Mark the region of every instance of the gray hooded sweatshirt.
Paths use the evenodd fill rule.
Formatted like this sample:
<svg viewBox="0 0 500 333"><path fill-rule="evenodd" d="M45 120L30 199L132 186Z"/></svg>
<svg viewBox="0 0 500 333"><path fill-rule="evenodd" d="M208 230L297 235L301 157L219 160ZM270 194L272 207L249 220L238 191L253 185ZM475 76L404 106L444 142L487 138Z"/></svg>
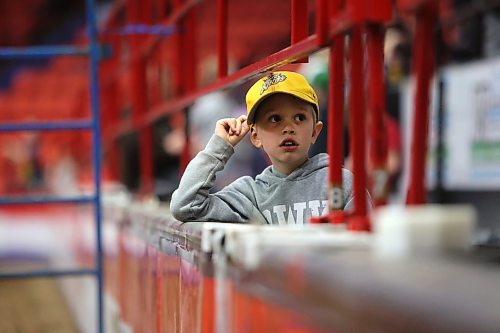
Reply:
<svg viewBox="0 0 500 333"><path fill-rule="evenodd" d="M234 152L234 148L222 138L213 135L205 149L199 153L188 165L183 175L178 189L173 193L170 205L171 212L175 218L181 221L210 221L267 224L295 224L299 225L307 223L309 216L318 216L326 214L328 210L327 190L328 176L328 154L315 155L298 168L288 175L281 174L271 166L267 167L262 173L253 178L249 176L243 176L216 193L209 193L214 183L217 172L222 170L227 162ZM343 194L344 210L349 209L353 206L352 183L352 173L343 168Z"/></svg>

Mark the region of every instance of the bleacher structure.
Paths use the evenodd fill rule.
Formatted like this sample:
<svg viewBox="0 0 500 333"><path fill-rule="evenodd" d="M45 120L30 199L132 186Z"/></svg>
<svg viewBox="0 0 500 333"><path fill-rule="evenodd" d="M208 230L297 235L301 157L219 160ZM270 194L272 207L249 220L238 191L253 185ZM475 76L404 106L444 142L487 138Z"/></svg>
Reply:
<svg viewBox="0 0 500 333"><path fill-rule="evenodd" d="M61 135L41 140L41 145L51 149L56 146L55 154L60 153L57 148L65 149L61 142L61 137L67 136L67 131L86 131L91 134L90 144L72 145L73 149L86 148L90 150L92 177L92 193L61 196L44 193L35 195L21 191L15 195L4 195L0 200L0 205L5 206L53 205L62 204L93 204L94 229L96 237L94 253L94 266L90 268L64 269L45 268L23 271L0 271L0 279L48 278L82 276L95 276L97 294L95 307L96 315L96 332L103 332L103 271L102 260L103 256L101 234L101 141L99 103L98 64L103 52L98 41L96 14L96 3L92 0L87 0L86 5L86 20L87 34L86 43L82 45L68 45L13 47L0 48L0 59L10 59L14 60L65 57L85 57L86 61L57 60L51 64L49 68L40 70L36 73L30 72L19 74L13 84L13 94L2 97L2 120L0 131L11 134L11 139L16 137L17 133L32 132L38 133L57 132ZM4 175L6 181L1 182L9 185L8 179L16 174L16 169L6 169ZM60 68L69 67L74 74L60 75ZM2 141L3 147L13 143L7 139ZM78 119L83 117L90 108L90 116L86 119ZM46 154L47 160L50 165L50 154ZM60 98L61 94L67 94L67 98ZM4 191L12 190L8 186ZM81 75L85 73L88 79ZM84 88L88 83L88 89Z"/></svg>

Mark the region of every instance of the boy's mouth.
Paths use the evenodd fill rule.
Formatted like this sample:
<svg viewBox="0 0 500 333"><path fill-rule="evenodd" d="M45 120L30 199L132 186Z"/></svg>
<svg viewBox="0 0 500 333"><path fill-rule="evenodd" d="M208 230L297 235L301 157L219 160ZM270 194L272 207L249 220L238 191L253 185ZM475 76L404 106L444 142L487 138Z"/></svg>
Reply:
<svg viewBox="0 0 500 333"><path fill-rule="evenodd" d="M279 146L284 148L287 149L293 149L297 147L299 145L295 140L291 139L284 139L280 144Z"/></svg>

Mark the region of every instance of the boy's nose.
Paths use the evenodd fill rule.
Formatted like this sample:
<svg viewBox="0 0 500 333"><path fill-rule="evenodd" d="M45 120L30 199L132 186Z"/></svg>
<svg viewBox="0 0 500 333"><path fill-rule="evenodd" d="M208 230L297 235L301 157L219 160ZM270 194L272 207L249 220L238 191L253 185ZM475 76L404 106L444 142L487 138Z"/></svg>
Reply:
<svg viewBox="0 0 500 333"><path fill-rule="evenodd" d="M295 130L294 130L293 126L289 125L285 125L283 128L283 134L295 134Z"/></svg>

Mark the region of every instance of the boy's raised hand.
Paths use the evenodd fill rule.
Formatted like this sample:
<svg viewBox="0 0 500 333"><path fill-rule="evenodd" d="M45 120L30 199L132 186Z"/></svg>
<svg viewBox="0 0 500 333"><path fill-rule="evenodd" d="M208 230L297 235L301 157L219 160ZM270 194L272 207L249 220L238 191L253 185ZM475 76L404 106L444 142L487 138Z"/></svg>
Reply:
<svg viewBox="0 0 500 333"><path fill-rule="evenodd" d="M221 119L217 121L215 130L215 134L223 139L233 146L237 145L245 136L249 132L249 127L246 122L248 116L242 115L237 118L227 118Z"/></svg>

